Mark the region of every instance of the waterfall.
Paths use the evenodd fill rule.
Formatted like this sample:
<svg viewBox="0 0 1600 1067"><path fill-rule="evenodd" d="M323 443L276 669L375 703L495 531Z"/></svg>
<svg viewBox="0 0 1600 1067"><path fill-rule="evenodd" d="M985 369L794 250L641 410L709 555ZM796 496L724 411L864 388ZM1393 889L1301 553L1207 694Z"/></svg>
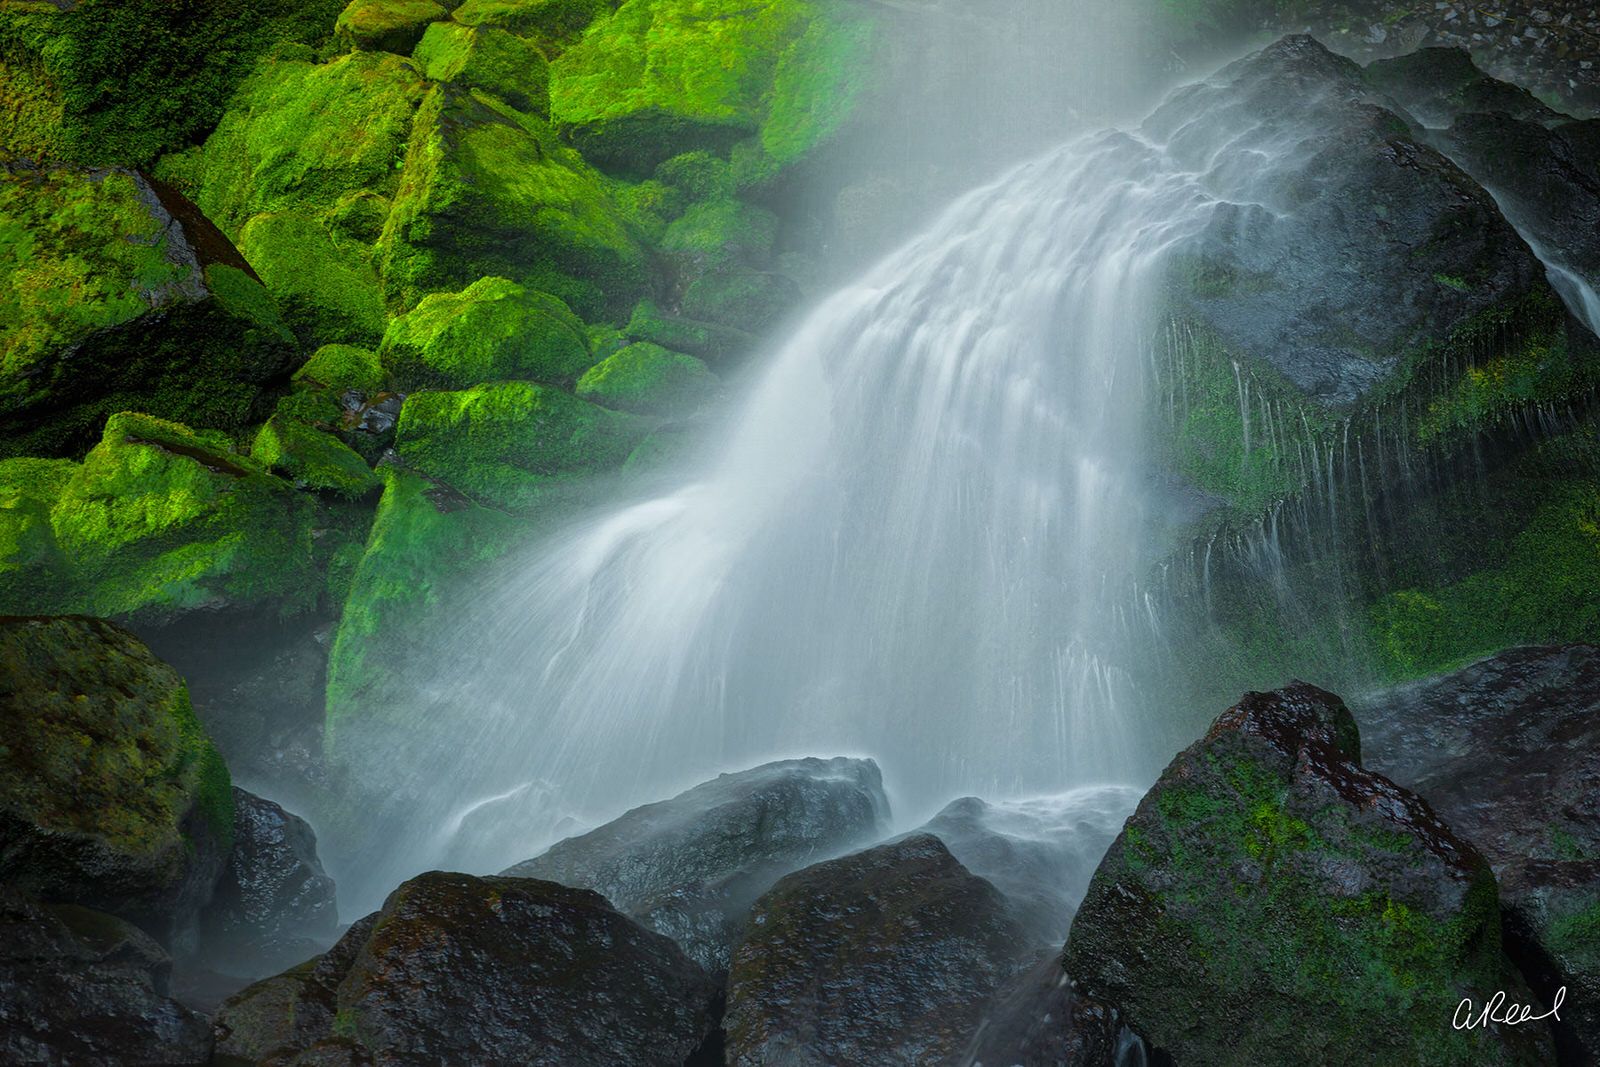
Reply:
<svg viewBox="0 0 1600 1067"><path fill-rule="evenodd" d="M1150 319L1163 251L1205 222L1197 181L1136 135L1110 131L1075 141L959 199L922 234L818 306L792 330L738 408L720 457L664 495L619 508L539 544L455 632L421 684L445 744L389 770L400 789L419 782L409 865L498 869L564 833L724 770L797 753L877 757L899 805L917 812L967 791L998 798L1149 776L1156 755L1141 748L1136 687L1117 638L1136 608L1128 589L1148 559L1146 525L1152 512L1142 424Z"/></svg>

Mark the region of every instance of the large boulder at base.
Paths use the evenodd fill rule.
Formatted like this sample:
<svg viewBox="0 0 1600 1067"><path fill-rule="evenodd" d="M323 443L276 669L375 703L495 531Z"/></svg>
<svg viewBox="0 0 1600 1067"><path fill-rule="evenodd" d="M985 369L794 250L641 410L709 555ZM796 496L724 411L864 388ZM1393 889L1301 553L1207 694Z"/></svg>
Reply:
<svg viewBox="0 0 1600 1067"><path fill-rule="evenodd" d="M212 899L201 917L201 947L219 970L247 969L259 974L290 966L323 950L334 941L338 926L334 882L325 872L317 855L315 835L307 823L275 803L234 787L234 844Z"/></svg>
<svg viewBox="0 0 1600 1067"><path fill-rule="evenodd" d="M171 962L160 946L135 927L112 916L76 905L44 905L7 886L0 890L0 1059L7 1063L69 1067L92 1064L108 1067L200 1067L211 1062L212 1036L206 1019L167 997Z"/></svg>
<svg viewBox="0 0 1600 1067"><path fill-rule="evenodd" d="M1130 786L1087 787L1061 795L1024 800L989 802L972 796L953 801L916 832L936 835L970 872L988 880L1006 895L1035 944L1057 948L1064 942L1074 913L1103 854L1140 798L1140 792Z"/></svg>
<svg viewBox="0 0 1600 1067"><path fill-rule="evenodd" d="M988 1000L1031 963L1026 936L1003 897L990 883L968 872L931 834L915 836L813 866L782 879L756 903L744 937L734 951L729 979L726 1050L729 1066L840 1064L924 1065L954 1061L977 1028Z"/></svg>
<svg viewBox="0 0 1600 1067"><path fill-rule="evenodd" d="M1566 343L1566 316L1540 264L1486 190L1420 136L1354 63L1330 53L1310 37L1296 35L1231 65L1209 80L1173 93L1141 128L1182 167L1196 170L1215 201L1192 236L1173 247L1167 281L1168 356L1160 431L1167 463L1207 493L1250 513L1300 489L1318 475L1306 457L1325 454L1343 439L1382 430L1417 445L1449 445L1534 403L1576 396L1588 388L1594 369L1575 367Z"/></svg>
<svg viewBox="0 0 1600 1067"><path fill-rule="evenodd" d="M424 391L409 395L401 411L395 449L410 467L492 507L523 511L586 498L595 491L594 477L618 469L654 426L651 420L591 404L555 387L524 382L502 382L451 392Z"/></svg>
<svg viewBox="0 0 1600 1067"><path fill-rule="evenodd" d="M188 944L195 915L209 898L223 868L233 836L233 800L228 771L195 718L183 680L133 636L110 622L78 617L0 619L0 716L4 722L0 761L0 881L49 901L82 904L126 917L168 943Z"/></svg>
<svg viewBox="0 0 1600 1067"><path fill-rule="evenodd" d="M413 878L391 894L380 912L354 925L326 955L246 989L225 1003L215 1018L219 1055L250 1061L284 1062L311 1049L343 1047L346 1062L568 1065L681 1065L714 1029L712 982L667 939L637 926L592 892L529 879L490 878L435 872Z"/></svg>
<svg viewBox="0 0 1600 1067"><path fill-rule="evenodd" d="M385 369L406 390L425 387L456 389L507 379L525 379L570 385L593 364L582 322L562 300L501 278L482 278L458 293L439 293L424 297L411 311L390 321L379 352Z"/></svg>
<svg viewBox="0 0 1600 1067"><path fill-rule="evenodd" d="M267 473L256 461L238 453L226 435L126 412L108 420L100 442L80 464L41 467L38 460L19 459L0 462L0 482L19 489L18 507L8 517L20 526L10 558L0 560L0 609L21 613L86 613L151 620L197 611L267 605L288 614L315 607L322 597L322 576L331 558L360 536L365 516L348 506L315 499Z"/></svg>
<svg viewBox="0 0 1600 1067"><path fill-rule="evenodd" d="M1521 1005L1533 998L1503 952L1496 881L1484 857L1442 823L1422 798L1361 767L1357 724L1338 697L1298 682L1273 694L1253 693L1219 717L1205 737L1175 758L1145 797L1099 866L1072 926L1064 957L1066 970L1085 993L1121 1009L1130 1027L1178 1063L1235 1064L1323 1062L1445 1064L1549 1063L1554 1049L1545 1023L1456 1030L1450 1020L1464 998L1480 1005L1499 990Z"/></svg>
<svg viewBox="0 0 1600 1067"><path fill-rule="evenodd" d="M540 878L595 890L646 926L674 938L692 958L713 972L725 970L752 903L780 877L827 855L835 854L879 836L889 812L878 768L872 761L842 758L782 761L719 777L665 801L639 807L589 833L560 842L540 856L503 871L508 876Z"/></svg>
<svg viewBox="0 0 1600 1067"><path fill-rule="evenodd" d="M286 382L295 357L294 342L273 301L229 240L177 191L128 170L31 169L15 163L0 171L0 455L83 455L109 414L130 409L223 429L237 429L262 416L275 387Z"/></svg>
<svg viewBox="0 0 1600 1067"><path fill-rule="evenodd" d="M1555 1035L1565 1053L1580 1045L1589 1060L1573 1055L1573 1062L1600 1062L1600 647L1574 646L1509 650L1450 674L1401 686L1364 699L1361 706L1371 766L1424 796L1441 816L1486 856L1499 878L1508 938L1526 975L1547 1002L1562 985L1568 988Z"/></svg>
<svg viewBox="0 0 1600 1067"><path fill-rule="evenodd" d="M390 300L407 307L427 292L459 289L485 275L498 275L558 296L586 318L620 316L641 296L646 284L645 257L632 219L613 195L611 185L572 150L561 143L543 120L456 84L435 86L417 111L398 190L379 245L380 267Z"/></svg>

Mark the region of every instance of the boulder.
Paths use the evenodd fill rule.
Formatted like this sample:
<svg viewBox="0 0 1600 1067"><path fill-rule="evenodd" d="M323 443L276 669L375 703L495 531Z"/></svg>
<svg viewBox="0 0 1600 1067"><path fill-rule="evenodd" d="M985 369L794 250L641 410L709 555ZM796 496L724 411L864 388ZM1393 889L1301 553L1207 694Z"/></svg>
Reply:
<svg viewBox="0 0 1600 1067"><path fill-rule="evenodd" d="M452 13L451 20L465 26L503 29L534 44L548 57L554 57L580 37L596 18L609 15L614 7L612 0L464 0Z"/></svg>
<svg viewBox="0 0 1600 1067"><path fill-rule="evenodd" d="M1074 913L1103 854L1138 801L1140 793L1129 786L1088 787L1058 796L991 803L972 796L953 801L916 832L936 835L970 872L991 882L1007 897L1035 945L1059 948L1065 939Z"/></svg>
<svg viewBox="0 0 1600 1067"><path fill-rule="evenodd" d="M133 171L10 166L0 167L0 222L17 250L0 268L0 456L82 456L109 414L131 409L233 431L263 416L293 365L295 343L267 292L228 240L180 193Z"/></svg>
<svg viewBox="0 0 1600 1067"><path fill-rule="evenodd" d="M1568 989L1556 1031L1558 1045L1577 1062L1600 1060L1600 647L1572 646L1512 649L1451 673L1373 694L1360 704L1371 766L1419 794L1491 863L1500 882L1508 938L1525 973L1546 1003L1562 985Z"/></svg>
<svg viewBox="0 0 1600 1067"><path fill-rule="evenodd" d="M134 926L105 913L74 905L44 905L8 886L0 889L0 1058L9 1063L69 1066L83 1064L130 1067L160 1064L172 1067L200 1067L211 1062L212 1038L207 1020L167 997L171 962L161 947Z"/></svg>
<svg viewBox="0 0 1600 1067"><path fill-rule="evenodd" d="M309 424L285 415L274 415L259 430L251 446L250 456L270 471L292 481L297 488L321 491L352 499L358 499L373 495L381 489L381 481L360 455L334 435Z"/></svg>
<svg viewBox="0 0 1600 1067"><path fill-rule="evenodd" d="M549 73L544 54L532 43L505 30L490 26L473 27L453 21L435 23L429 26L414 52L414 58L425 76L433 81L451 83L490 93L520 111L531 113L545 119L549 117Z"/></svg>
<svg viewBox="0 0 1600 1067"><path fill-rule="evenodd" d="M335 25L335 41L347 48L387 52L403 55L410 53L422 37L430 22L448 17L446 9L434 0L352 0L338 16Z"/></svg>
<svg viewBox="0 0 1600 1067"><path fill-rule="evenodd" d="M379 353L386 371L406 389L427 387L457 389L508 379L528 379L556 384L571 384L593 364L582 322L560 298L531 290L502 278L482 278L460 292L427 295L407 314L394 318L385 333Z"/></svg>
<svg viewBox="0 0 1600 1067"><path fill-rule="evenodd" d="M364 1055L371 1062L485 1063L658 1065L684 1063L714 1028L712 983L669 939L639 928L595 893L531 879L489 878L434 872L411 879L391 894L381 911L353 926L328 954L244 990L223 1005L215 1020L219 1056L280 1063L312 1049L339 1049L346 1063Z"/></svg>
<svg viewBox="0 0 1600 1067"><path fill-rule="evenodd" d="M966 870L935 836L920 834L801 870L782 879L756 902L743 938L734 950L729 979L726 1050L729 1067L849 1063L923 1064L954 1062L978 1027L988 1000L1029 966L1028 938L993 885Z"/></svg>
<svg viewBox="0 0 1600 1067"><path fill-rule="evenodd" d="M234 844L211 901L201 915L201 948L220 970L258 974L290 966L325 950L336 938L338 926L334 882L325 872L317 854L315 836L309 825L277 804L234 787Z"/></svg>
<svg viewBox="0 0 1600 1067"><path fill-rule="evenodd" d="M1419 797L1361 766L1357 724L1339 698L1302 682L1273 693L1251 693L1217 719L1206 736L1176 757L1142 801L1101 863L1073 922L1064 957L1066 969L1085 994L1120 1009L1131 1028L1175 1061L1224 1064L1266 1062L1547 1063L1554 1053L1544 1022L1457 1029L1450 1022L1463 999L1481 1006L1499 990L1521 1005L1534 999L1502 950L1497 887L1488 863Z"/></svg>
<svg viewBox="0 0 1600 1067"><path fill-rule="evenodd" d="M587 371L578 382L575 391L579 397L614 409L645 415L673 416L692 413L716 395L720 383L702 361L686 354L673 352L645 341L625 346Z"/></svg>
<svg viewBox="0 0 1600 1067"><path fill-rule="evenodd" d="M458 84L435 86L418 109L394 204L379 244L379 264L389 298L406 307L428 292L458 289L488 274L501 276L560 297L586 318L621 314L639 298L646 284L645 257L632 219L603 179L575 152L561 144L544 120Z"/></svg>
<svg viewBox="0 0 1600 1067"><path fill-rule="evenodd" d="M734 327L697 321L666 313L652 301L642 301L634 309L625 330L629 340L653 343L663 348L696 356L718 370L732 365L754 347L755 339L749 334Z"/></svg>
<svg viewBox="0 0 1600 1067"><path fill-rule="evenodd" d="M240 250L278 302L287 325L310 344L342 343L373 344L382 336L387 319L378 278L361 244L345 238L321 220L299 212L289 211L253 216L240 230Z"/></svg>
<svg viewBox="0 0 1600 1067"><path fill-rule="evenodd" d="M1153 1060L1145 1043L1127 1027L1115 1009L1075 991L1057 953L1052 953L996 995L958 1062L967 1067L1141 1067Z"/></svg>
<svg viewBox="0 0 1600 1067"><path fill-rule="evenodd" d="M595 890L645 926L674 938L688 955L714 974L727 970L731 946L738 940L752 903L782 875L878 836L889 813L879 771L874 762L843 758L782 761L715 778L668 800L636 808L593 831L558 843L542 855L509 868L504 875L544 879Z"/></svg>
<svg viewBox="0 0 1600 1067"><path fill-rule="evenodd" d="M595 490L595 476L619 469L654 424L648 419L599 407L553 387L525 382L503 382L450 392L423 391L409 395L401 411L395 448L411 468L447 484L475 500L503 509L523 511L584 499Z"/></svg>
<svg viewBox="0 0 1600 1067"><path fill-rule="evenodd" d="M1494 78L1479 69L1466 49L1451 47L1429 47L1401 56L1375 61L1365 68L1366 80L1399 102L1407 112L1425 126L1438 129L1449 127L1461 114L1502 114L1512 119L1552 124L1568 119L1523 88Z"/></svg>
<svg viewBox="0 0 1600 1067"><path fill-rule="evenodd" d="M352 389L365 394L374 394L385 391L390 383L377 354L372 350L356 346L332 344L319 347L293 376L294 384L342 391Z"/></svg>
<svg viewBox="0 0 1600 1067"><path fill-rule="evenodd" d="M195 917L210 897L224 865L233 837L233 800L228 771L195 717L183 681L130 633L106 621L77 617L0 619L0 707L6 741L0 749L0 882L48 901L79 904L113 913L134 922L169 945L189 946Z"/></svg>

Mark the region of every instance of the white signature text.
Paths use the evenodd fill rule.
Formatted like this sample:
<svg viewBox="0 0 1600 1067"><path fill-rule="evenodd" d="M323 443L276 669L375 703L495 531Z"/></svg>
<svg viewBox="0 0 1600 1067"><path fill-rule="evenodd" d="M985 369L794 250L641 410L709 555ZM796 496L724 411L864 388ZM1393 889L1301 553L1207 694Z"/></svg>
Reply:
<svg viewBox="0 0 1600 1067"><path fill-rule="evenodd" d="M1452 1020L1453 1029L1468 1030L1493 1023L1516 1025L1550 1018L1560 1022L1558 1011L1565 999L1566 987L1562 986L1555 994L1550 1010L1542 1015L1535 1015L1533 1007L1508 1001L1505 991L1498 991L1486 1001L1480 1010L1475 1009L1474 1003L1470 998L1464 999L1459 1003Z"/></svg>

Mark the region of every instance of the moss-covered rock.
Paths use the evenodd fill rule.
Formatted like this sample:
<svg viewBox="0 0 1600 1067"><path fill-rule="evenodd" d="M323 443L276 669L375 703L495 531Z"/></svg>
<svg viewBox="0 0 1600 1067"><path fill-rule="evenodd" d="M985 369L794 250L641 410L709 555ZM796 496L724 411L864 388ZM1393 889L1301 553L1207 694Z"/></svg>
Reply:
<svg viewBox="0 0 1600 1067"><path fill-rule="evenodd" d="M237 235L252 215L286 210L304 213L347 211L354 197L390 197L396 187L415 110L427 84L409 61L386 53L356 52L322 64L287 56L266 61L242 86L196 158L180 167L195 186L197 203L228 233Z"/></svg>
<svg viewBox="0 0 1600 1067"><path fill-rule="evenodd" d="M234 430L261 416L275 385L286 379L295 357L294 343L271 298L227 239L176 191L131 172L13 167L0 172L0 426L0 455L79 455L90 446L109 412L134 408L214 427Z"/></svg>
<svg viewBox="0 0 1600 1067"><path fill-rule="evenodd" d="M335 25L335 39L343 47L400 54L408 54L422 37L430 22L447 17L447 9L432 0L352 0L338 16Z"/></svg>
<svg viewBox="0 0 1600 1067"><path fill-rule="evenodd" d="M388 387L388 379L377 353L372 350L349 345L333 344L320 347L292 377L295 385L329 389L337 391L354 390L366 394L383 392Z"/></svg>
<svg viewBox="0 0 1600 1067"><path fill-rule="evenodd" d="M322 222L294 211L253 216L241 229L239 249L277 300L287 323L302 338L313 344L375 342L383 333L387 319L378 278L362 249L337 239Z"/></svg>
<svg viewBox="0 0 1600 1067"><path fill-rule="evenodd" d="M1444 825L1421 798L1360 767L1357 725L1338 698L1302 683L1271 694L1249 694L1165 770L1104 858L1072 925L1063 964L1080 986L1120 1008L1129 1026L1177 1061L1223 1064L1312 1062L1543 1063L1553 1058L1549 1032L1541 1024L1453 1030L1448 1022L1464 997L1479 1003L1499 989L1519 1003L1531 1002L1524 983L1502 952L1497 884L1484 857Z"/></svg>
<svg viewBox="0 0 1600 1067"><path fill-rule="evenodd" d="M801 295L798 285L791 278L777 272L735 267L709 271L694 280L685 291L679 308L686 318L724 325L759 336L776 327L799 303Z"/></svg>
<svg viewBox="0 0 1600 1067"><path fill-rule="evenodd" d="M333 435L298 420L276 414L262 426L251 447L250 456L264 467L287 478L300 488L329 492L355 499L375 493L381 486L380 480L362 457Z"/></svg>
<svg viewBox="0 0 1600 1067"><path fill-rule="evenodd" d="M659 246L662 251L677 258L690 268L725 267L738 263L763 264L769 261L778 229L778 219L771 211L729 197L722 197L693 204L667 228Z"/></svg>
<svg viewBox="0 0 1600 1067"><path fill-rule="evenodd" d="M77 612L158 620L189 611L251 605L272 607L285 612L308 610L318 604L320 578L332 554L361 534L360 514L298 494L251 459L236 453L226 437L141 415L119 414L108 421L101 443L80 464L42 465L37 461L15 460L0 466L12 506L5 514L18 546L0 570L1 609L21 613ZM48 512L49 540L39 522Z"/></svg>
<svg viewBox="0 0 1600 1067"><path fill-rule="evenodd" d="M502 28L537 44L547 57L553 57L577 39L596 18L609 15L614 6L612 0L465 0L451 14L454 21L465 26Z"/></svg>
<svg viewBox="0 0 1600 1067"><path fill-rule="evenodd" d="M4 720L5 745L0 745L0 877L8 884L48 900L88 905L126 917L166 941L192 921L221 873L232 836L233 802L228 770L196 720L182 679L128 632L96 618L0 618L0 719Z"/></svg>
<svg viewBox="0 0 1600 1067"><path fill-rule="evenodd" d="M434 294L423 298L413 310L389 323L380 352L385 369L405 388L428 386L461 388L489 381L522 378L554 383L571 383L592 364L582 321L559 299L500 278L483 278L458 293Z"/></svg>
<svg viewBox="0 0 1600 1067"><path fill-rule="evenodd" d="M408 307L427 292L460 288L487 274L500 275L559 296L586 318L620 314L640 296L646 281L644 256L625 211L612 195L609 183L556 138L546 123L486 95L453 84L434 87L418 113L395 203L380 243L385 288L393 301Z"/></svg>
<svg viewBox="0 0 1600 1067"><path fill-rule="evenodd" d="M553 387L520 382L481 385L465 391L412 393L406 400L397 430L396 447L402 458L417 470L481 502L502 508L524 511L585 498L594 490L594 476L618 469L653 426L651 420L596 406Z"/></svg>
<svg viewBox="0 0 1600 1067"><path fill-rule="evenodd" d="M549 71L545 57L535 45L505 30L490 26L472 27L453 22L437 22L429 27L414 51L414 60L425 76L436 82L447 82L490 93L517 109L549 119Z"/></svg>
<svg viewBox="0 0 1600 1067"><path fill-rule="evenodd" d="M559 127L586 156L611 169L643 176L669 157L697 148L725 155L734 143L760 133L762 165L797 160L834 135L848 118L872 76L872 42L876 24L868 14L823 7L801 0L628 0L609 18L594 24L584 38L556 61L552 71L552 114Z"/></svg>
<svg viewBox="0 0 1600 1067"><path fill-rule="evenodd" d="M749 333L726 325L698 321L665 313L654 301L641 301L634 309L624 331L626 337L633 341L654 343L664 348L698 356L714 367L724 366L747 354L756 342Z"/></svg>
<svg viewBox="0 0 1600 1067"><path fill-rule="evenodd" d="M320 44L330 33L342 0L85 0L79 3L9 2L0 11L0 96L9 106L0 109L0 150L34 158L48 158L88 165L147 165L163 152L185 147L214 127L234 90L261 56L283 43Z"/></svg>
<svg viewBox="0 0 1600 1067"><path fill-rule="evenodd" d="M701 360L647 343L635 343L620 350L589 370L578 382L576 392L579 397L615 409L639 414L671 416L689 413L706 402L717 391L718 381Z"/></svg>
<svg viewBox="0 0 1600 1067"><path fill-rule="evenodd" d="M429 623L443 617L471 591L473 580L527 535L522 525L501 512L477 506L461 495L420 476L391 467L382 467L385 488L339 621L328 668L326 748L330 757L357 772L382 766L373 756L387 746L401 747L427 725L406 714L416 703L404 667L437 652L430 645L437 635ZM377 773L361 783L381 791L386 786Z"/></svg>

